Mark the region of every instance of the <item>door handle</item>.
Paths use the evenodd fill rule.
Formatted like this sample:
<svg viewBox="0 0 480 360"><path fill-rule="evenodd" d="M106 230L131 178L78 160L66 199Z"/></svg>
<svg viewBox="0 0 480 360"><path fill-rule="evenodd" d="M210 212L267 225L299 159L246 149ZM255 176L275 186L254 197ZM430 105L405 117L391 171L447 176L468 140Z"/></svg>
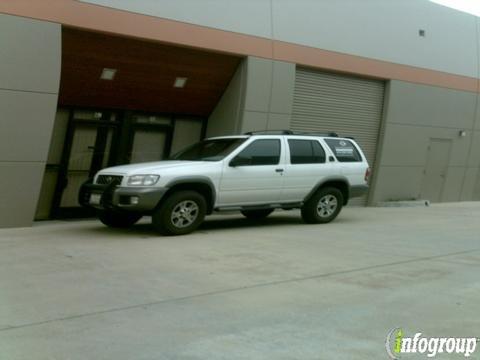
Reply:
<svg viewBox="0 0 480 360"><path fill-rule="evenodd" d="M278 173L283 173L284 169L278 168L274 170Z"/></svg>

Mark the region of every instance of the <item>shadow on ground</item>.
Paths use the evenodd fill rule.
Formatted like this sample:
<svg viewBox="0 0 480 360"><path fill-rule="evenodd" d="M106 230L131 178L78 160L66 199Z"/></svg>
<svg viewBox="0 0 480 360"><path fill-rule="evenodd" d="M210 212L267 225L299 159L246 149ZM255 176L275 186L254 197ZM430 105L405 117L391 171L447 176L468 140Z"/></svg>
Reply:
<svg viewBox="0 0 480 360"><path fill-rule="evenodd" d="M317 225L318 224L310 225L304 223L300 215L290 214L278 214L265 219L257 220L247 219L241 216L236 217L231 215L223 216L222 215L211 218L207 217L205 221L193 234L200 234L213 233L218 231L227 230L246 229L265 228L272 227L272 229L284 226L328 226L331 224ZM116 234L131 235L136 235L144 237L157 236L162 236L155 231L150 222L150 218L145 218L131 228L123 229L108 228L99 222L94 223L91 227L82 229L89 231L98 235ZM332 224L345 223L350 223L355 220L349 217L341 216L333 221Z"/></svg>
<svg viewBox="0 0 480 360"><path fill-rule="evenodd" d="M277 226L300 225L305 226L305 224L300 217L284 215L282 215L260 220L252 220L241 217L235 218L228 217L222 218L206 219L205 222L193 233L207 233L230 229L252 228L279 227ZM109 228L98 222L93 224L87 230L100 234L105 234L109 233L145 235L152 236L161 236L160 234L156 233L149 220L144 220L130 228L120 229Z"/></svg>

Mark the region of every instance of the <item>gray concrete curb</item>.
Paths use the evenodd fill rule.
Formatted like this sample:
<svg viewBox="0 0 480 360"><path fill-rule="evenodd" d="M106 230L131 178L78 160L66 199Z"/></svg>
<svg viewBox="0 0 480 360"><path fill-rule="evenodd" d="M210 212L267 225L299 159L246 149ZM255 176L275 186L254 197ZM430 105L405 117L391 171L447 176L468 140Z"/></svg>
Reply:
<svg viewBox="0 0 480 360"><path fill-rule="evenodd" d="M430 206L430 201L428 200L412 200L410 201L393 201L379 202L375 205L378 207L426 207Z"/></svg>

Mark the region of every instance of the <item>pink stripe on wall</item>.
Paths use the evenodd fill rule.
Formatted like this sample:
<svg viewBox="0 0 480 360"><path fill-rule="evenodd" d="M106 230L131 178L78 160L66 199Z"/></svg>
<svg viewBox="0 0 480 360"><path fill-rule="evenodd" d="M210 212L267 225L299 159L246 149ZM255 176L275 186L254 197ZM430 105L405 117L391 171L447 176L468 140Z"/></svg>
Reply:
<svg viewBox="0 0 480 360"><path fill-rule="evenodd" d="M464 76L399 64L352 55L345 54L299 45L278 41L274 41L274 56L276 60L288 61L303 65L362 75L376 78L401 80L416 83L449 88L473 92L477 92L478 84L478 79Z"/></svg>
<svg viewBox="0 0 480 360"><path fill-rule="evenodd" d="M196 25L89 4L73 0L1 0L0 5L0 12L8 14L53 22L69 26L168 43L241 55L247 55L290 62L306 66L384 79L393 79L472 92L479 92L479 79L426 69L329 51L306 46L237 33Z"/></svg>
<svg viewBox="0 0 480 360"><path fill-rule="evenodd" d="M84 3L72 0L1 0L0 5L0 12L58 23L69 26L140 38L187 46L194 47L235 54L250 55L267 58L271 58L271 40L263 38L236 33L160 18Z"/></svg>

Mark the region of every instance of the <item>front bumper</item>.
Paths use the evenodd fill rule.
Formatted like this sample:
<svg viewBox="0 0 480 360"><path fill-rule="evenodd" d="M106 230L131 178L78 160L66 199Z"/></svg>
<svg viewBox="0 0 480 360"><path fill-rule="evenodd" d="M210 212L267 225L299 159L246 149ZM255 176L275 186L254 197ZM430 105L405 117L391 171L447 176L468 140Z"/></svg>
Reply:
<svg viewBox="0 0 480 360"><path fill-rule="evenodd" d="M121 187L114 185L103 185L90 183L86 183L81 186L79 194L79 202L82 206L91 208L129 211L148 213L154 210L168 189L156 187Z"/></svg>

